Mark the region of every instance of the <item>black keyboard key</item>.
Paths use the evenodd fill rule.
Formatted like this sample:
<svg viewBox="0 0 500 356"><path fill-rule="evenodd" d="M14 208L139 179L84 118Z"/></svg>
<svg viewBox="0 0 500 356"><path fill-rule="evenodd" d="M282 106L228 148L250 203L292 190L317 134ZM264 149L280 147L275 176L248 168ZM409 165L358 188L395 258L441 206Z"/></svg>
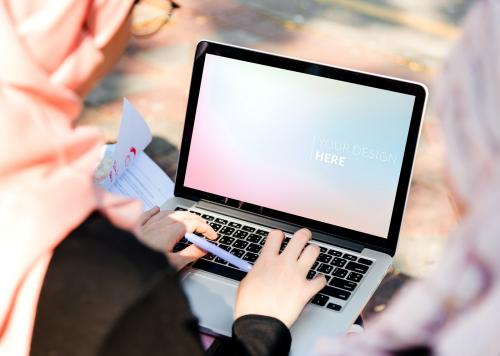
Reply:
<svg viewBox="0 0 500 356"><path fill-rule="evenodd" d="M195 214L199 216L203 215L202 214L198 212L190 210L189 212Z"/></svg>
<svg viewBox="0 0 500 356"><path fill-rule="evenodd" d="M259 253L261 251L262 247L261 245L253 243L252 243L245 249L248 251L255 253Z"/></svg>
<svg viewBox="0 0 500 356"><path fill-rule="evenodd" d="M245 251L237 248L233 248L231 251L232 254L240 258L245 254Z"/></svg>
<svg viewBox="0 0 500 356"><path fill-rule="evenodd" d="M330 250L329 249L328 254L334 256L339 257L343 254L339 251L335 250Z"/></svg>
<svg viewBox="0 0 500 356"><path fill-rule="evenodd" d="M214 217L206 214L203 214L202 217L203 218L208 221L213 221L214 219Z"/></svg>
<svg viewBox="0 0 500 356"><path fill-rule="evenodd" d="M241 228L242 225L238 223L234 222L229 222L228 226L231 227L238 229Z"/></svg>
<svg viewBox="0 0 500 356"><path fill-rule="evenodd" d="M210 253L207 253L206 255L202 257L202 259L210 261L214 260L215 257L216 256Z"/></svg>
<svg viewBox="0 0 500 356"><path fill-rule="evenodd" d="M315 270L319 266L319 262L315 261L312 266L311 269Z"/></svg>
<svg viewBox="0 0 500 356"><path fill-rule="evenodd" d="M230 251L231 250L231 246L226 245L222 244L221 244L217 247L219 247L227 251Z"/></svg>
<svg viewBox="0 0 500 356"><path fill-rule="evenodd" d="M351 272L347 277L347 279L355 282L359 282L362 279L363 275L355 272Z"/></svg>
<svg viewBox="0 0 500 356"><path fill-rule="evenodd" d="M321 266L316 270L318 271L325 274L330 274L333 269L334 268L330 265L322 263L324 264L319 265Z"/></svg>
<svg viewBox="0 0 500 356"><path fill-rule="evenodd" d="M261 240L262 237L256 234L250 234L247 238L246 240L250 242L257 243Z"/></svg>
<svg viewBox="0 0 500 356"><path fill-rule="evenodd" d="M353 291L356 287L357 285L358 284L353 282L342 279L335 277L333 277L329 284L331 286L343 289L350 291Z"/></svg>
<svg viewBox="0 0 500 356"><path fill-rule="evenodd" d="M248 232L240 231L242 230L237 230L233 235L234 237L241 238L246 238L244 237L248 236Z"/></svg>
<svg viewBox="0 0 500 356"><path fill-rule="evenodd" d="M249 252L248 252L244 255L243 260L247 261L251 263L253 263L257 260L258 256L257 254Z"/></svg>
<svg viewBox="0 0 500 356"><path fill-rule="evenodd" d="M359 263L367 265L372 265L373 261L363 258L360 257L358 261L358 263Z"/></svg>
<svg viewBox="0 0 500 356"><path fill-rule="evenodd" d="M177 207L176 206L175 211L186 211L187 209L181 207Z"/></svg>
<svg viewBox="0 0 500 356"><path fill-rule="evenodd" d="M341 278L345 278L348 273L348 271L344 269L340 268L336 268L334 272L333 271L333 276L335 276Z"/></svg>
<svg viewBox="0 0 500 356"><path fill-rule="evenodd" d="M216 217L215 222L219 224L224 224L224 225L228 223L228 221L224 219L218 218L217 219Z"/></svg>
<svg viewBox="0 0 500 356"><path fill-rule="evenodd" d="M357 257L353 255L345 253L343 256L343 258L351 261L356 261L357 259Z"/></svg>
<svg viewBox="0 0 500 356"><path fill-rule="evenodd" d="M309 279L311 279L315 277L316 274L317 273L312 270L311 269L308 273L306 278Z"/></svg>
<svg viewBox="0 0 500 356"><path fill-rule="evenodd" d="M223 265L226 265L227 263L227 261L221 258L217 257L216 259L215 257L215 262L219 263Z"/></svg>
<svg viewBox="0 0 500 356"><path fill-rule="evenodd" d="M332 256L324 253L320 253L317 259L317 261L325 263L329 263L332 259Z"/></svg>
<svg viewBox="0 0 500 356"><path fill-rule="evenodd" d="M249 232L255 232L256 229L252 227L248 226L244 226L243 225L242 230Z"/></svg>
<svg viewBox="0 0 500 356"><path fill-rule="evenodd" d="M235 230L236 229L227 226L225 226L218 232L222 234L231 235Z"/></svg>
<svg viewBox="0 0 500 356"><path fill-rule="evenodd" d="M219 242L223 244L230 245L235 241L235 238L227 236L222 236L219 240Z"/></svg>
<svg viewBox="0 0 500 356"><path fill-rule="evenodd" d="M266 237L268 234L268 232L263 230L257 230L255 233L258 235Z"/></svg>
<svg viewBox="0 0 500 356"><path fill-rule="evenodd" d="M264 238L266 237L262 238L262 240L258 243L263 246L265 243L266 242L266 238Z"/></svg>
<svg viewBox="0 0 500 356"><path fill-rule="evenodd" d="M337 298L342 300L346 300L350 297L351 293L340 289L328 286L325 286L320 292L320 293L328 295L332 297Z"/></svg>
<svg viewBox="0 0 500 356"><path fill-rule="evenodd" d="M344 267L344 266L347 262L346 260L339 257L334 257L332 262L330 263L334 266L340 267Z"/></svg>
<svg viewBox="0 0 500 356"><path fill-rule="evenodd" d="M327 248L322 246L319 246L321 254L322 253L326 253L327 252Z"/></svg>
<svg viewBox="0 0 500 356"><path fill-rule="evenodd" d="M316 294L318 295L315 295L311 302L312 303L320 306L324 306L327 302L330 299L326 296L321 294Z"/></svg>
<svg viewBox="0 0 500 356"><path fill-rule="evenodd" d="M363 274L367 271L369 267L365 265L354 262L349 262L345 268L352 271Z"/></svg>
<svg viewBox="0 0 500 356"><path fill-rule="evenodd" d="M178 242L175 246L174 244L173 252L178 252L182 250L187 247L188 247L188 244L182 243L183 242Z"/></svg>
<svg viewBox="0 0 500 356"><path fill-rule="evenodd" d="M246 272L242 271L238 269L232 268L201 259L199 259L194 263L193 267L222 276L229 278L233 280L240 281L246 276Z"/></svg>
<svg viewBox="0 0 500 356"><path fill-rule="evenodd" d="M341 310L341 306L337 304L333 303L328 303L327 308L337 311L340 311Z"/></svg>
<svg viewBox="0 0 500 356"><path fill-rule="evenodd" d="M237 240L233 245L233 246L238 248L245 249L249 243L246 241L241 240Z"/></svg>
<svg viewBox="0 0 500 356"><path fill-rule="evenodd" d="M214 222L209 223L209 224L217 233L221 228L222 226L221 225Z"/></svg>

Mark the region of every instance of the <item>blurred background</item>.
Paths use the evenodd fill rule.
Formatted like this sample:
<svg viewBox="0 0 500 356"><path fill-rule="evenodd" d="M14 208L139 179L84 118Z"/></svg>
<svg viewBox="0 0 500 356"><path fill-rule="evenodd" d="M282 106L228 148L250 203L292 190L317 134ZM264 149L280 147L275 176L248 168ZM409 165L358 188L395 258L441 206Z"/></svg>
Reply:
<svg viewBox="0 0 500 356"><path fill-rule="evenodd" d="M432 111L432 81L461 31L461 21L473 1L467 0L204 0L178 0L179 9L174 9L170 22L156 34L148 38L133 38L117 66L85 100L85 108L77 124L97 126L110 142L117 137L121 111L122 99L125 95L146 119L155 137L147 152L174 180L185 112L195 46L199 40L206 39L268 51L309 60L423 82L430 87L430 100L417 153L410 193L394 268L367 307L366 313L380 312L391 295L408 279L420 275L429 269L440 253L449 233L456 223L456 212L449 199L444 174L443 148L438 127Z"/></svg>

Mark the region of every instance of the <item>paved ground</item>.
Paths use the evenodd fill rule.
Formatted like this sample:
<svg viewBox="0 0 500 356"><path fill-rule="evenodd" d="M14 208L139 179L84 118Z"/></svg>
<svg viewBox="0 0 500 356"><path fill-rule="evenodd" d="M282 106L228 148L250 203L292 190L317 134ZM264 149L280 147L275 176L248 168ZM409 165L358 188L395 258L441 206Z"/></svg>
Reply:
<svg viewBox="0 0 500 356"><path fill-rule="evenodd" d="M125 54L114 70L86 100L86 107L78 123L98 126L109 140L113 140L118 132L121 98L126 95L146 118L156 138L149 152L173 178L185 112L193 54L196 43L202 38L246 46L335 65L370 71L430 83L453 42L460 33L460 23L471 1L449 0L376 0L369 1L343 0L179 0L181 7L174 15L173 19L160 33L147 40L132 40ZM406 279L398 277L400 271L412 276L420 275L430 266L439 254L450 230L456 222L456 215L449 201L443 178L444 159L442 145L436 121L429 109L424 123L407 210L401 234L401 241L396 258L397 278L391 277L385 289L381 288L380 301L375 297L370 309L381 310L383 302Z"/></svg>

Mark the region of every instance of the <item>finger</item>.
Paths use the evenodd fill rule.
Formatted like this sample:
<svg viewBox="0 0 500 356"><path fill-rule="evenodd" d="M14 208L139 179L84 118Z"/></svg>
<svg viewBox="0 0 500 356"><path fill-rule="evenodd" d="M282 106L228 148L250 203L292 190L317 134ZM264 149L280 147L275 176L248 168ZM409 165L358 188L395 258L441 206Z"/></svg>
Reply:
<svg viewBox="0 0 500 356"><path fill-rule="evenodd" d="M314 244L311 244L306 247L300 256L298 260L298 262L301 267L304 271L306 273L310 270L312 266L318 257L320 253L320 247Z"/></svg>
<svg viewBox="0 0 500 356"><path fill-rule="evenodd" d="M154 206L153 208L142 213L140 217L140 222L141 226L143 225L155 215L159 212L160 212L160 208L158 206Z"/></svg>
<svg viewBox="0 0 500 356"><path fill-rule="evenodd" d="M278 255L279 253L280 248L284 238L284 234L282 231L278 230L272 230L268 235L268 236L262 250L261 255L265 255L263 256L270 255Z"/></svg>
<svg viewBox="0 0 500 356"><path fill-rule="evenodd" d="M195 245L191 245L176 253L169 253L168 255L170 263L178 270L180 270L190 263L194 262L205 255L207 252L202 250Z"/></svg>
<svg viewBox="0 0 500 356"><path fill-rule="evenodd" d="M217 234L213 228L204 221L200 221L199 219L184 219L179 221L179 223L183 224L188 232L195 232L203 235L212 240L214 240L217 238Z"/></svg>
<svg viewBox="0 0 500 356"><path fill-rule="evenodd" d="M307 229L303 228L295 232L293 236L284 250L283 255L287 256L295 260L297 260L302 252L305 246L308 242L312 236L311 232Z"/></svg>
<svg viewBox="0 0 500 356"><path fill-rule="evenodd" d="M327 282L325 276L322 274L317 274L313 279L306 281L308 287L304 289L306 293L305 299L308 300L310 299L319 292L325 287Z"/></svg>
<svg viewBox="0 0 500 356"><path fill-rule="evenodd" d="M187 219L193 219L197 220L201 222L205 222L207 221L200 216L196 214L186 211L176 211L168 215L173 219L179 221L181 221Z"/></svg>

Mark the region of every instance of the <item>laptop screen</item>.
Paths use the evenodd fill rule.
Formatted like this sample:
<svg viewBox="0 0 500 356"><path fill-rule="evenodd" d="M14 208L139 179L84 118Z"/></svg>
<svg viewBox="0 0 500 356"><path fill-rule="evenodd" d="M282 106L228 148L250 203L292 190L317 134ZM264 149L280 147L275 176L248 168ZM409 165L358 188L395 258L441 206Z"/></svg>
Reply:
<svg viewBox="0 0 500 356"><path fill-rule="evenodd" d="M229 58L207 54L205 59L184 182L187 187L384 238L388 234L415 97L410 95Z"/></svg>

